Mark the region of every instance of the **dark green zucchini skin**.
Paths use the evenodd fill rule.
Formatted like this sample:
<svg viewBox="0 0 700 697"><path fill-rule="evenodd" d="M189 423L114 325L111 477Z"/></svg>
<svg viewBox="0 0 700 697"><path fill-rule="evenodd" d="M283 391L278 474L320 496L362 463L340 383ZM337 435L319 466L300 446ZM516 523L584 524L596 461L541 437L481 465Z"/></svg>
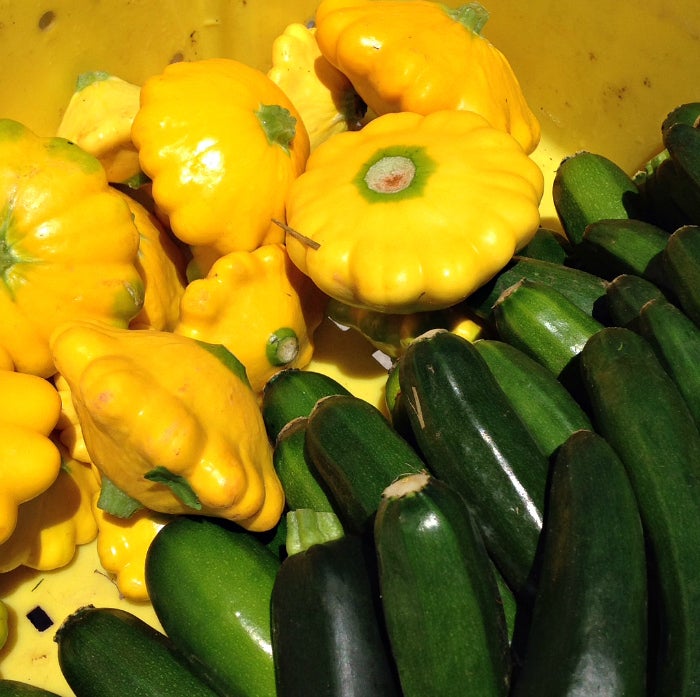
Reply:
<svg viewBox="0 0 700 697"><path fill-rule="evenodd" d="M564 265L571 251L570 245L563 235L556 231L548 228L540 227L527 245L518 251L518 256L531 258L554 263Z"/></svg>
<svg viewBox="0 0 700 697"><path fill-rule="evenodd" d="M56 693L25 682L7 679L0 679L0 697L59 697Z"/></svg>
<svg viewBox="0 0 700 697"><path fill-rule="evenodd" d="M634 219L617 220L613 219L602 219L590 223L585 229L581 243L577 246L573 262L578 267L610 281L619 274L629 273L639 275L659 284L664 281L663 264L663 253L670 234L660 227L646 221Z"/></svg>
<svg viewBox="0 0 700 697"><path fill-rule="evenodd" d="M491 280L464 301L471 309L473 313L487 320L493 320L493 309L498 299L504 291L523 279L546 285L560 292L583 312L598 318L603 308L601 302L605 296L605 280L594 274L584 270L567 266L557 262L521 256L515 256L508 265Z"/></svg>
<svg viewBox="0 0 700 697"><path fill-rule="evenodd" d="M425 335L414 342L399 361L399 380L412 428L429 471L455 489L463 496L482 533L488 551L505 580L517 596L527 592L527 584L540 533L548 462L494 378L486 363L471 343L449 332L436 332Z"/></svg>
<svg viewBox="0 0 700 697"><path fill-rule="evenodd" d="M503 292L494 307L494 317L499 338L521 350L542 364L558 378L574 362L588 338L602 327L601 323L585 312L558 290L544 283L523 279Z"/></svg>
<svg viewBox="0 0 700 697"><path fill-rule="evenodd" d="M384 489L398 477L406 473L423 471L427 467L422 459L403 437L394 429L381 411L365 400L349 395L333 395L319 400L307 420L305 444L307 458L321 485L327 493L333 509L346 531L362 533L370 529Z"/></svg>
<svg viewBox="0 0 700 697"><path fill-rule="evenodd" d="M474 342L474 347L486 362L494 377L543 453L548 457L574 432L581 429L591 428L590 420L584 410L552 372L519 349L505 342L493 339L480 339Z"/></svg>
<svg viewBox="0 0 700 697"><path fill-rule="evenodd" d="M637 330L652 346L659 360L675 383L683 397L696 423L700 428L700 328L676 306L668 301L655 299L645 304L640 313Z"/></svg>
<svg viewBox="0 0 700 697"><path fill-rule="evenodd" d="M599 695L633 697L646 695L647 625L647 587L644 536L637 504L623 464L608 443L600 435L588 430L580 430L571 435L558 451L554 459L543 532L542 558L538 570L538 585L523 664L514 677L513 697L550 697Z"/></svg>
<svg viewBox="0 0 700 697"><path fill-rule="evenodd" d="M122 697L129 695L187 697L216 697L217 693L195 675L184 658L169 638L130 612L121 609L83 606L66 618L54 636L58 646L58 659L61 672L76 697Z"/></svg>
<svg viewBox="0 0 700 697"><path fill-rule="evenodd" d="M301 508L332 512L334 509L307 458L305 445L308 417L297 417L283 428L278 435L273 451L273 463L285 493L287 507L292 510Z"/></svg>
<svg viewBox="0 0 700 697"><path fill-rule="evenodd" d="M404 476L386 489L375 520L374 536L379 565L381 599L388 633L404 697L423 697L430 694L445 697L460 697L466 694L500 697L507 695L510 671L507 629L492 563L485 549L481 535L463 500L451 487L427 474Z"/></svg>
<svg viewBox="0 0 700 697"><path fill-rule="evenodd" d="M700 225L686 225L673 232L670 236L664 252L664 264L666 276L669 286L678 305L696 324L700 327Z"/></svg>
<svg viewBox="0 0 700 697"><path fill-rule="evenodd" d="M379 602L375 552L360 536L347 535L339 539L315 545L284 560L275 580L271 602L271 630L277 690L277 697L398 697L401 693L395 668L390 653Z"/></svg>
<svg viewBox="0 0 700 697"><path fill-rule="evenodd" d="M264 422L270 441L274 444L281 430L290 422L298 417L307 417L318 399L333 394L350 394L349 390L333 378L323 373L315 371L290 368L279 372L272 376L263 389L261 408Z"/></svg>
<svg viewBox="0 0 700 697"><path fill-rule="evenodd" d="M666 300L666 295L657 285L642 277L632 274L622 274L611 280L606 289L606 296L611 326L618 326L626 328L633 328L638 322L642 307L651 300Z"/></svg>
<svg viewBox="0 0 700 697"><path fill-rule="evenodd" d="M586 226L597 220L634 218L645 219L646 211L643 198L634 180L616 163L603 155L586 151L580 151L562 160L553 179L552 192L554 206L568 240L574 247L581 242Z"/></svg>
<svg viewBox="0 0 700 697"><path fill-rule="evenodd" d="M610 444L623 462L637 500L648 545L651 575L659 590L653 594L652 614L660 627L649 636L655 659L652 672L652 694L682 696L700 694L700 635L697 630L700 605L698 522L700 518L700 433L680 392L660 363L648 342L630 329L609 326L593 336L581 352L581 368L590 403L594 427Z"/></svg>
<svg viewBox="0 0 700 697"><path fill-rule="evenodd" d="M270 634L270 600L274 580L280 565L280 559L255 536L237 527L208 517L178 517L160 530L151 544L146 557L145 576L150 600L165 632L202 678L207 680L216 691L241 697L275 697L275 683Z"/></svg>

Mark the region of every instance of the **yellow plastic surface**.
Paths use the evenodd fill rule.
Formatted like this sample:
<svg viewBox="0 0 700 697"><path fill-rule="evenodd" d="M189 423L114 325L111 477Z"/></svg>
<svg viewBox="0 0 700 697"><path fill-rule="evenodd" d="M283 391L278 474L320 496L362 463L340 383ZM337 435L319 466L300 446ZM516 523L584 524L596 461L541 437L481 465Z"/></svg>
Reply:
<svg viewBox="0 0 700 697"><path fill-rule="evenodd" d="M507 55L541 124L544 138L533 156L545 173L545 196L541 209L544 225L557 228L550 191L555 170L563 157L583 148L606 155L631 172L660 146L660 122L677 104L700 99L700 90L693 76L700 75L700 16L691 0L611 3L605 0L573 0L518 2L511 0L481 0L492 15L483 33ZM315 0L172 0L129 2L122 0L0 0L0 116L18 119L41 134L53 135L81 71L103 70L138 84L173 60L201 58L218 55L237 58L262 69L269 68L272 39L291 21L308 21L313 15ZM158 627L150 606L121 601L113 583L101 573L94 545L81 548L70 567L51 573L20 570L0 576L0 595L10 610L10 637L0 653L0 676L34 683L68 697L72 694L58 671L53 635L59 622L81 604L126 607ZM326 323L319 332L319 346L312 367L329 373L356 394L381 407L384 370L372 357L373 348L357 335ZM25 615L39 605L55 623L40 633Z"/></svg>

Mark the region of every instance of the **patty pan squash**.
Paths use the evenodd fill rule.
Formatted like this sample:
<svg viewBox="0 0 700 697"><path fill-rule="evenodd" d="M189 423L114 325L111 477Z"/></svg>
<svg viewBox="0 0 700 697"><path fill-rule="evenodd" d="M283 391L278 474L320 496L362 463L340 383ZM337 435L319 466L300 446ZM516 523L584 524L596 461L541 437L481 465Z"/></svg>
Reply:
<svg viewBox="0 0 700 697"><path fill-rule="evenodd" d="M274 40L272 47L272 66L267 74L270 79L282 88L299 112L310 139L311 150L334 133L359 129L365 115L366 106L346 76L329 63L321 53L315 37L316 28L293 22Z"/></svg>
<svg viewBox="0 0 700 697"><path fill-rule="evenodd" d="M540 225L539 205L543 192L543 174L511 135L492 127L477 113L456 110L436 112L424 116L407 112L385 114L370 121L361 131L336 134L311 153L305 172L292 184L287 203L287 249L292 261L328 295L347 304L384 312L405 313L449 307L465 298L499 271L519 248L530 240Z"/></svg>
<svg viewBox="0 0 700 697"><path fill-rule="evenodd" d="M206 278L192 281L185 290L180 307L180 318L174 332L202 341L224 345L245 367L247 376L254 391L259 393L272 375L284 368L304 368L310 361L314 351L313 335L323 318L326 299L306 275L301 273L289 258L283 244L262 245L252 252L233 252L217 259Z"/></svg>
<svg viewBox="0 0 700 697"><path fill-rule="evenodd" d="M169 64L161 74L149 78L141 88L141 105L132 125L132 139L138 150L142 169L152 181L152 194L158 208L168 219L173 233L191 248L205 273L216 258L232 251L251 251L263 244L281 242L284 234L272 219L284 220L284 201L289 185L303 170L309 151L309 139L300 116L286 94L263 72L232 59L212 58L198 61Z"/></svg>
<svg viewBox="0 0 700 697"><path fill-rule="evenodd" d="M284 495L272 463L272 454L258 403L239 362L224 347L207 344L173 333L154 330L119 329L88 322L73 322L60 327L52 337L51 347L58 370L68 383L91 461L105 478L124 494L152 511L171 514L198 514L227 518L250 530L267 530L277 523L284 505Z"/></svg>
<svg viewBox="0 0 700 697"><path fill-rule="evenodd" d="M143 283L135 266L139 237L127 205L108 183L99 161L66 139L39 137L17 121L0 120L0 267L3 282L0 286L0 344L9 354L18 371L49 378L55 371L48 343L50 334L59 324L77 318L99 321L109 325L125 327L140 310L143 302Z"/></svg>
<svg viewBox="0 0 700 697"><path fill-rule="evenodd" d="M350 80L360 96L377 115L402 110L425 114L440 110L463 109L479 113L494 127L510 133L529 155L540 140L540 125L527 103L515 73L503 53L479 33L489 15L482 6L473 2L454 8L428 0L321 0L316 13L317 41L323 55Z"/></svg>

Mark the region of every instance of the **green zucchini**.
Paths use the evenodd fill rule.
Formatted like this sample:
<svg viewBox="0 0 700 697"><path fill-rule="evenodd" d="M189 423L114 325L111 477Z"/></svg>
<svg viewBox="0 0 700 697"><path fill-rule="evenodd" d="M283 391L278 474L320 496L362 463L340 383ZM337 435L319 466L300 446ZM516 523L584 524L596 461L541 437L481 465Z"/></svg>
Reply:
<svg viewBox="0 0 700 697"><path fill-rule="evenodd" d="M525 279L504 291L494 306L495 322L499 338L526 353L551 371L555 376L560 377L576 358L589 337L600 329L603 325L578 307L559 291L545 284Z"/></svg>
<svg viewBox="0 0 700 697"><path fill-rule="evenodd" d="M662 122L661 128L662 136L675 124L682 123L692 126L697 126L700 119L700 102L686 102L679 105L669 112Z"/></svg>
<svg viewBox="0 0 700 697"><path fill-rule="evenodd" d="M298 417L307 417L318 399L333 394L350 394L349 390L332 377L317 371L297 369L285 369L272 376L263 389L261 406L264 423L270 442L274 444L280 432L289 422Z"/></svg>
<svg viewBox="0 0 700 697"><path fill-rule="evenodd" d="M474 347L487 364L497 382L543 453L548 457L574 432L580 429L591 428L590 420L580 405L550 371L518 348L502 341L482 339L474 342Z"/></svg>
<svg viewBox="0 0 700 697"><path fill-rule="evenodd" d="M33 684L9 679L0 679L0 697L59 697L55 692L49 691Z"/></svg>
<svg viewBox="0 0 700 697"><path fill-rule="evenodd" d="M675 176L673 194L677 203L688 215L688 224L700 224L700 130L687 123L677 122L662 132L664 144L669 153L669 158L668 162L673 163Z"/></svg>
<svg viewBox="0 0 700 697"><path fill-rule="evenodd" d="M369 402L355 396L333 395L320 400L308 418L306 433L306 453L312 467L328 494L334 510L347 532L365 532L371 526L384 489L399 476L406 473L423 471L427 466L416 452L393 428L385 416Z"/></svg>
<svg viewBox="0 0 700 697"><path fill-rule="evenodd" d="M700 219L700 198L695 184L689 180L676 161L670 156L658 166L654 176L658 187L670 200L670 208L672 219L680 217L680 221L676 220L676 226L681 226L687 224L697 224Z"/></svg>
<svg viewBox="0 0 700 697"><path fill-rule="evenodd" d="M523 665L514 677L513 697L558 697L562 695L599 695L627 697L646 694L647 604L646 560L643 531L636 500L623 465L609 444L600 436L587 429L571 435L558 451L553 463L547 510L544 522L542 556L538 571L538 584Z"/></svg>
<svg viewBox="0 0 700 697"><path fill-rule="evenodd" d="M597 316L600 311L601 302L605 295L605 280L586 271L549 261L516 256L500 273L465 300L471 307L474 314L489 320L493 319L494 306L501 294L510 287L524 279L548 285L561 293L572 303L591 316Z"/></svg>
<svg viewBox="0 0 700 697"><path fill-rule="evenodd" d="M645 218L644 200L634 180L617 164L603 155L586 151L580 151L565 158L558 167L553 181L552 192L554 206L565 233L570 243L575 246L581 242L585 228L591 223L603 219Z"/></svg>
<svg viewBox="0 0 700 697"><path fill-rule="evenodd" d="M610 282L606 289L606 294L610 323L617 326L633 328L638 321L639 315L643 306L651 300L657 299L662 300L666 298L664 292L656 285L643 277L632 274L621 274Z"/></svg>
<svg viewBox="0 0 700 697"><path fill-rule="evenodd" d="M186 697L216 697L217 693L197 677L169 638L130 612L121 609L83 606L64 619L55 636L58 647L58 663L63 676L76 697L123 697L127 695Z"/></svg>
<svg viewBox="0 0 700 697"><path fill-rule="evenodd" d="M674 166L670 159L668 152L665 148L649 160L642 169L634 175L634 179L644 199L648 221L658 226L669 233L688 222L688 217L676 201L674 187L668 176L669 167L673 170Z"/></svg>
<svg viewBox="0 0 700 697"><path fill-rule="evenodd" d="M664 252L664 260L667 282L676 299L679 306L696 324L700 326L700 226L692 225L687 225L680 228L670 235L669 239Z"/></svg>
<svg viewBox="0 0 700 697"><path fill-rule="evenodd" d="M700 328L677 307L666 300L652 300L645 304L640 313L638 325L638 332L649 341L661 363L674 381L690 410L696 423L700 428Z"/></svg>
<svg viewBox="0 0 700 697"><path fill-rule="evenodd" d="M193 666L217 691L242 697L273 697L276 693L270 634L270 598L275 577L280 565L279 559L252 534L216 519L178 517L158 532L146 555L145 576L150 600L165 632Z"/></svg>
<svg viewBox="0 0 700 697"><path fill-rule="evenodd" d="M273 464L285 492L286 504L289 509L312 509L317 511L332 512L333 507L307 458L305 450L306 432L308 417L297 417L286 425L279 433L273 451Z"/></svg>
<svg viewBox="0 0 700 697"><path fill-rule="evenodd" d="M589 224L585 229L581 243L577 247L574 257L576 266L595 274L607 280L611 280L621 274L636 274L658 284L663 282L663 252L670 236L666 230L645 221L634 219L617 220L603 219Z"/></svg>
<svg viewBox="0 0 700 697"><path fill-rule="evenodd" d="M564 236L558 232L547 228L540 227L526 246L518 250L518 256L532 258L562 265L566 262L571 251L570 246Z"/></svg>
<svg viewBox="0 0 700 697"><path fill-rule="evenodd" d="M385 490L375 519L374 536L378 560L381 597L388 634L404 697L481 695L486 696L506 696L508 689L510 672L508 639L505 618L491 561L484 546L481 534L461 497L449 486L425 473L401 477Z"/></svg>
<svg viewBox="0 0 700 697"><path fill-rule="evenodd" d="M581 352L581 369L588 394L594 427L610 444L623 462L637 500L648 545L651 575L659 590L652 595L654 624L659 628L650 637L652 648L652 693L681 697L700 694L700 634L697 629L700 606L698 523L700 519L700 433L678 389L661 365L648 342L630 329L608 326L593 336Z"/></svg>
<svg viewBox="0 0 700 697"><path fill-rule="evenodd" d="M379 602L376 562L373 548L358 536L348 535L339 539L315 545L289 557L283 562L275 580L271 600L271 631L277 690L277 697L397 697L401 694L395 668L390 653Z"/></svg>
<svg viewBox="0 0 700 697"><path fill-rule="evenodd" d="M528 579L540 533L548 462L473 344L451 333L438 331L424 335L412 344L399 362L399 378L412 428L429 471L455 489L463 496L483 535L486 546L500 573L519 599L528 593Z"/></svg>

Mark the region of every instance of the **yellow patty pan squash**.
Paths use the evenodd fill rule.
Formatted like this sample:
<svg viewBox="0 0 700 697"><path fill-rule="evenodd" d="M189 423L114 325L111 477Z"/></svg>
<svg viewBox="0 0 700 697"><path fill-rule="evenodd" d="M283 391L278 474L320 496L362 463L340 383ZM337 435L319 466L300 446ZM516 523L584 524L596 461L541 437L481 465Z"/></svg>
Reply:
<svg viewBox="0 0 700 697"><path fill-rule="evenodd" d="M175 242L169 232L155 215L139 202L125 194L121 194L130 210L139 235L139 245L136 266L144 282L144 294L143 305L140 311L130 322L129 329L154 329L168 331L172 330L178 320L180 303L186 284L186 261L184 252Z"/></svg>
<svg viewBox="0 0 700 697"><path fill-rule="evenodd" d="M283 244L262 245L252 252L232 252L215 261L207 277L190 282L182 298L179 321L174 332L196 339L226 346L244 366L253 391L260 393L271 376L283 368L304 368L310 361L314 351L313 335L323 318L326 298L306 276L290 260Z"/></svg>
<svg viewBox="0 0 700 697"><path fill-rule="evenodd" d="M104 167L108 181L115 183L126 183L140 180L141 173L138 154L131 140L131 125L140 103L140 87L108 73L100 71L81 74L78 78L76 88L67 105L55 135L68 139L98 159Z"/></svg>
<svg viewBox="0 0 700 697"><path fill-rule="evenodd" d="M56 435L61 444L68 452L71 457L85 463L92 463L82 434L82 429L73 401L69 385L63 376L57 373L52 379L60 399L61 405L60 413L56 427Z"/></svg>
<svg viewBox="0 0 700 697"><path fill-rule="evenodd" d="M97 527L91 506L92 499L99 486L97 478L90 466L72 459L61 448L62 464L58 476L49 488L40 495L20 505L16 528L12 535L0 545L0 572L10 571L20 566L45 571L61 568L73 559L77 547L93 541L97 533Z"/></svg>
<svg viewBox="0 0 700 697"><path fill-rule="evenodd" d="M509 134L490 126L482 116L468 111L441 111L424 116L408 112L392 113L375 118L360 131L336 134L316 149L309 159L306 171L292 185L287 203L288 224L295 234L287 233L287 247L291 260L328 295L347 304L385 312L404 313L443 308L461 301L500 270L518 249L530 240L539 226L539 204L543 191L543 173Z"/></svg>
<svg viewBox="0 0 700 697"><path fill-rule="evenodd" d="M284 201L289 185L303 169L309 152L309 139L300 116L286 94L263 72L231 59L212 58L168 65L162 73L148 79L142 87L140 108L132 125L132 139L138 150L142 169L152 180L152 195L160 211L167 216L172 232L191 248L204 270L219 256L232 251L250 251L263 244L281 242L284 234L272 219L284 220Z"/></svg>
<svg viewBox="0 0 700 697"><path fill-rule="evenodd" d="M140 311L143 300L143 283L134 265L138 249L139 236L127 205L109 185L98 160L67 140L39 137L15 120L0 120L0 265L3 282L0 286L0 344L10 355L18 371L49 377L55 372L48 344L49 335L59 324L72 319L89 319L124 327Z"/></svg>
<svg viewBox="0 0 700 697"><path fill-rule="evenodd" d="M476 2L453 8L428 0L321 0L316 13L317 39L321 52L331 63L348 77L359 94L376 114L398 111L408 111L424 114L447 109L463 109L480 113L493 126L511 134L529 155L540 140L540 125L528 105L514 71L503 53L479 33L488 17L486 10Z"/></svg>
<svg viewBox="0 0 700 697"><path fill-rule="evenodd" d="M32 375L0 369L0 473L0 543L5 542L14 532L17 524L19 507L45 492L55 481L59 473L61 464L61 454L49 436L59 421L61 402L57 390L48 380Z"/></svg>
<svg viewBox="0 0 700 697"><path fill-rule="evenodd" d="M62 326L52 337L51 346L56 366L69 385L90 458L104 479L139 504L154 511L171 514L186 513L216 516L232 520L251 530L267 530L277 523L284 505L284 495L272 463L272 455L257 399L246 378L242 366L225 347L206 344L171 332L112 328L88 322L75 322Z"/></svg>
<svg viewBox="0 0 700 697"><path fill-rule="evenodd" d="M120 595L132 601L141 602L148 601L149 597L145 579L145 559L150 544L159 530L171 519L167 516L144 508L137 511L127 519L118 517L107 512L98 505L99 495L93 497L93 512L97 525L96 547L99 560L103 568L115 581Z"/></svg>
<svg viewBox="0 0 700 697"><path fill-rule="evenodd" d="M316 28L293 22L274 41L272 47L272 66L267 74L287 95L298 110L309 137L311 150L334 133L358 129L366 112L366 106L346 76L329 63L321 53L315 37Z"/></svg>

